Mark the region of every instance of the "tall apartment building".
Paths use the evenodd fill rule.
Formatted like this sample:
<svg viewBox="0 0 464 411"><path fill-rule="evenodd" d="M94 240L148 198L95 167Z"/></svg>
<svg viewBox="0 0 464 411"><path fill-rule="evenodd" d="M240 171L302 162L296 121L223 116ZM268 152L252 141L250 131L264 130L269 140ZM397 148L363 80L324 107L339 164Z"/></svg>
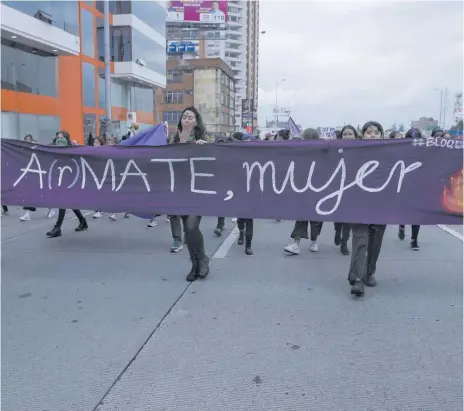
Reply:
<svg viewBox="0 0 464 411"><path fill-rule="evenodd" d="M156 109L159 110L159 115L168 125L169 134L175 133L182 112L186 107L195 106L201 114L203 122L207 131L216 136L226 136L235 130L235 111L234 107L235 93L234 73L222 59L218 58L210 59L196 59L168 60L167 65L167 86L165 90L159 90L156 94Z"/></svg>
<svg viewBox="0 0 464 411"><path fill-rule="evenodd" d="M169 55L170 59L220 58L226 62L234 73L236 84L235 107L235 124L237 128L242 127L242 99L253 99L253 127L257 127L258 92L259 46L259 1L232 0L230 1L223 1L219 3L227 3L227 15L224 24L206 24L187 22L168 22L168 48L170 42L190 41L194 46L190 51L186 50L181 53L173 53Z"/></svg>
<svg viewBox="0 0 464 411"><path fill-rule="evenodd" d="M2 65L1 78L2 90L1 137L22 138L29 133L41 143L49 143L60 129L67 130L77 142L82 143L89 132L99 133L99 119L105 115L105 97L103 7L103 1L2 1L1 7ZM165 87L166 83L166 9L163 1L110 1L111 73L111 113L115 134L126 134L128 113L132 113L142 128L150 126L154 123L153 90Z"/></svg>

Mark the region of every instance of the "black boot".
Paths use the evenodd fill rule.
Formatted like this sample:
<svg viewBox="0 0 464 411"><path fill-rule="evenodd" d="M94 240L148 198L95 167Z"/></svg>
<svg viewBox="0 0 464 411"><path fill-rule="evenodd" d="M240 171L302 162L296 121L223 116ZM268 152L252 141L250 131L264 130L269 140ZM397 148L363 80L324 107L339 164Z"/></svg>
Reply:
<svg viewBox="0 0 464 411"><path fill-rule="evenodd" d="M342 241L340 245L340 251L344 256L350 255L350 252L348 248L347 243L346 241Z"/></svg>
<svg viewBox="0 0 464 411"><path fill-rule="evenodd" d="M189 273L186 278L186 281L191 282L196 281L198 277L198 262L196 258L196 257L191 255L191 259L192 265L191 271Z"/></svg>
<svg viewBox="0 0 464 411"><path fill-rule="evenodd" d="M398 230L398 237L400 240L404 240L405 238L405 228L403 227L399 227Z"/></svg>
<svg viewBox="0 0 464 411"><path fill-rule="evenodd" d="M54 226L54 228L50 231L46 233L46 235L47 237L52 238L58 237L62 235L61 228L60 226Z"/></svg>
<svg viewBox="0 0 464 411"><path fill-rule="evenodd" d="M337 247L338 246L341 244L341 230L336 230L335 232L334 243Z"/></svg>
<svg viewBox="0 0 464 411"><path fill-rule="evenodd" d="M245 235L244 234L244 230L240 230L238 239L237 244L239 245L243 245L244 243L244 239Z"/></svg>
<svg viewBox="0 0 464 411"><path fill-rule="evenodd" d="M78 227L74 230L77 232L79 232L84 231L88 229L88 225L86 219L83 219L80 223Z"/></svg>
<svg viewBox="0 0 464 411"><path fill-rule="evenodd" d="M209 273L209 256L208 258L205 254L204 256L198 263L198 277L202 279L203 279L207 277Z"/></svg>
<svg viewBox="0 0 464 411"><path fill-rule="evenodd" d="M358 297L364 295L364 284L362 279L358 278L354 281L354 283L351 289L351 294L352 294Z"/></svg>
<svg viewBox="0 0 464 411"><path fill-rule="evenodd" d="M245 247L245 251L246 255L253 255L252 244L252 237L248 237L247 235L246 240Z"/></svg>

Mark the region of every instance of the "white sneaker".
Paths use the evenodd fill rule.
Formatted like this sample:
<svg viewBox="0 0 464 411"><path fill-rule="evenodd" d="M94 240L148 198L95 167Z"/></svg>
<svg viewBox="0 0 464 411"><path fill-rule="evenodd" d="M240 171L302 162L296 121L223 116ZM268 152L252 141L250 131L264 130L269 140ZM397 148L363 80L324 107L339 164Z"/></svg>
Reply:
<svg viewBox="0 0 464 411"><path fill-rule="evenodd" d="M116 215L114 214L112 215L110 215L109 218L110 219L113 221L116 221Z"/></svg>
<svg viewBox="0 0 464 411"><path fill-rule="evenodd" d="M234 223L238 222L237 221L237 218L233 218L230 220Z"/></svg>
<svg viewBox="0 0 464 411"><path fill-rule="evenodd" d="M26 211L24 215L20 217L20 220L23 221L30 221L31 219L30 212L28 211Z"/></svg>
<svg viewBox="0 0 464 411"><path fill-rule="evenodd" d="M299 255L300 253L300 249L299 245L295 243L292 243L284 247L284 251L290 254L295 255Z"/></svg>
<svg viewBox="0 0 464 411"><path fill-rule="evenodd" d="M148 227L153 227L157 226L157 222L156 219L152 219L148 225Z"/></svg>
<svg viewBox="0 0 464 411"><path fill-rule="evenodd" d="M311 243L309 248L311 252L318 252L318 245L316 241L315 241L311 242Z"/></svg>
<svg viewBox="0 0 464 411"><path fill-rule="evenodd" d="M52 209L50 209L47 215L47 218L53 218L54 214L55 216L55 211Z"/></svg>
<svg viewBox="0 0 464 411"><path fill-rule="evenodd" d="M170 218L167 214L165 217L165 221L168 222L170 222Z"/></svg>
<svg viewBox="0 0 464 411"><path fill-rule="evenodd" d="M102 218L102 212L100 211L96 211L93 216L94 219L97 219Z"/></svg>

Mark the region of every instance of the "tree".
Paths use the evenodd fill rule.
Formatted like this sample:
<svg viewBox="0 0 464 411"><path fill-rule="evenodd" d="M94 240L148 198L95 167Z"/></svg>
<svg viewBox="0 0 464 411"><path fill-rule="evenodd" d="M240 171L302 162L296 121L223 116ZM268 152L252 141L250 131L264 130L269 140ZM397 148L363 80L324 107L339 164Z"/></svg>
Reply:
<svg viewBox="0 0 464 411"><path fill-rule="evenodd" d="M393 124L391 128L392 131L397 131L397 127L396 124Z"/></svg>
<svg viewBox="0 0 464 411"><path fill-rule="evenodd" d="M403 124L400 124L399 128L398 129L399 132L404 132L405 128Z"/></svg>

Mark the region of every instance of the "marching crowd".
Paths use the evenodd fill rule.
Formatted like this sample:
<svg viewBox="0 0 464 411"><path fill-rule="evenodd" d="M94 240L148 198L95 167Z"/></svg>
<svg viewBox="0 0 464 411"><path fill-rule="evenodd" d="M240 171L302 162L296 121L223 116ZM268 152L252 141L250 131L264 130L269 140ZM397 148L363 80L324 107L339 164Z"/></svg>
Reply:
<svg viewBox="0 0 464 411"><path fill-rule="evenodd" d="M345 222L334 222L334 244L340 247L341 254L351 257L348 273L348 280L351 287L351 294L362 297L366 287L374 287L377 283L375 277L377 262L381 251L386 225L372 224L353 224ZM177 254L186 244L190 256L191 268L185 279L190 282L208 277L209 271L209 258L205 251L203 235L200 229L201 216L165 216L170 223L173 242L170 251ZM198 144L237 142L245 142L259 139L272 140L287 140L291 138L289 130L281 130L275 133L266 133L260 136L255 136L247 133L237 132L226 138L215 138L206 131L200 114L193 106L183 110L178 125L176 133L168 139L168 144L183 144L187 143ZM292 242L284 247L284 251L292 256L300 254L301 239L310 240L309 251L318 252L318 239L324 224L319 221L296 221L290 235ZM354 126L347 125L337 132L337 139L385 139L383 127L378 122L370 121L363 125L360 135ZM253 219L245 218L238 218L233 220L237 222L239 233L237 243L244 246L246 255L252 255ZM52 229L46 233L47 237L54 238L62 235L61 229L66 213L66 209L59 209L57 221ZM66 131L59 131L51 144L59 146L69 146L74 144ZM90 136L89 144L94 146L113 145L117 143L113 135L107 138ZM411 229L411 241L410 246L412 250L419 250L418 238L420 226L414 224ZM308 128L301 133L300 140L316 140L320 138L316 128ZM80 232L88 229L87 221L80 210L72 210L80 223L74 230ZM225 217L218 217L214 234L220 238L224 229ZM410 129L405 133L404 138L423 138L419 129ZM30 221L34 207L24 207L25 214L20 217L21 221ZM398 228L398 239L405 240L405 226L401 224ZM437 137L446 137L445 131L437 129L431 135ZM154 213L148 226L154 227L159 214ZM130 138L137 132L137 125L133 125L126 138ZM393 132L386 138L403 138L401 133ZM104 210L96 210L92 218L101 218ZM2 215L8 215L8 206L2 205ZM55 214L55 210L48 210L47 218L52 218ZM33 142L32 135L27 135L23 140ZM116 221L118 215L110 214L109 219ZM351 253L348 246L350 236L352 237ZM123 218L128 218L130 213L125 213Z"/></svg>

